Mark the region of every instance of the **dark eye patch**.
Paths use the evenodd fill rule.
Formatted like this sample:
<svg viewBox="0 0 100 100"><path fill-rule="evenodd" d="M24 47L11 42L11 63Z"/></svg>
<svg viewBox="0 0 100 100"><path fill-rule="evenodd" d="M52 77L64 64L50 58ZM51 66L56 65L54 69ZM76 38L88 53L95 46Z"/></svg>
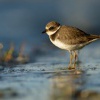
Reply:
<svg viewBox="0 0 100 100"><path fill-rule="evenodd" d="M56 27L50 27L49 30L52 30Z"/></svg>

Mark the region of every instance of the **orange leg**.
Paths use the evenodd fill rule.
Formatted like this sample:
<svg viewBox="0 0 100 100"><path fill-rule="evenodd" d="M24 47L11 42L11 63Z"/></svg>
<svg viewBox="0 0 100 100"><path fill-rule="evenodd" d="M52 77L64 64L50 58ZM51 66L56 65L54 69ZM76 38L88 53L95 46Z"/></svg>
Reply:
<svg viewBox="0 0 100 100"><path fill-rule="evenodd" d="M73 64L73 57L74 59L73 51L70 51L70 62L68 68L69 69L75 69L74 65Z"/></svg>
<svg viewBox="0 0 100 100"><path fill-rule="evenodd" d="M70 65L72 65L73 56L71 50L70 53Z"/></svg>
<svg viewBox="0 0 100 100"><path fill-rule="evenodd" d="M75 59L74 63L76 63L78 60L78 52L76 51L74 51L74 61Z"/></svg>

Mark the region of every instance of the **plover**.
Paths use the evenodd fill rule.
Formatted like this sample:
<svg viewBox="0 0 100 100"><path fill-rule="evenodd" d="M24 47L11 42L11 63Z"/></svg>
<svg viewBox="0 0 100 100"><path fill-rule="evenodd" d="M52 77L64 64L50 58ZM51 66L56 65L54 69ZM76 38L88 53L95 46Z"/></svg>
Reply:
<svg viewBox="0 0 100 100"><path fill-rule="evenodd" d="M61 49L68 50L70 54L70 66L72 63L73 57L74 59L74 61L75 63L78 57L77 51L87 45L96 40L100 39L100 36L96 35L94 35L88 34L81 30L75 27L70 26L60 25L58 22L52 21L50 22L46 25L45 30L41 33L47 33L47 36L48 34L50 40L53 44Z"/></svg>

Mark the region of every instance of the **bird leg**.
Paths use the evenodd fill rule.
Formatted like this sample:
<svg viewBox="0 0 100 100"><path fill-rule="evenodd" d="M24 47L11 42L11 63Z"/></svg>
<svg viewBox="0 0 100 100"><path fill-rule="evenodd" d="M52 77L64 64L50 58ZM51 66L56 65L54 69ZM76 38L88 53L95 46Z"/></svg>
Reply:
<svg viewBox="0 0 100 100"><path fill-rule="evenodd" d="M72 69L76 69L76 67L78 63L78 51L73 51L74 56L74 60L73 64Z"/></svg>
<svg viewBox="0 0 100 100"><path fill-rule="evenodd" d="M74 52L70 51L70 62L68 68L69 69L73 69L72 63L74 56L73 57L73 53Z"/></svg>
<svg viewBox="0 0 100 100"><path fill-rule="evenodd" d="M70 64L69 64L69 67L68 67L69 69L76 69L76 66L78 61L78 52L77 51L70 51ZM74 62L72 63L72 61ZM74 60L74 61L73 60Z"/></svg>
<svg viewBox="0 0 100 100"><path fill-rule="evenodd" d="M76 63L78 60L78 52L76 51L74 51L74 61L75 59L74 63Z"/></svg>
<svg viewBox="0 0 100 100"><path fill-rule="evenodd" d="M72 65L73 55L72 56L72 51L70 51L70 65Z"/></svg>

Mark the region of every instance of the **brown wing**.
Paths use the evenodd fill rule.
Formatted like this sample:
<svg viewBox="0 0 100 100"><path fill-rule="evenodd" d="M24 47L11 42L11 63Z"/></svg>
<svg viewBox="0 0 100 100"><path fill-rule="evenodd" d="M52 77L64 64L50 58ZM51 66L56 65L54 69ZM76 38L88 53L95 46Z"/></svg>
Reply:
<svg viewBox="0 0 100 100"><path fill-rule="evenodd" d="M70 45L70 44L74 44L72 45L77 44L85 43L92 40L96 38L97 37L91 36L93 35L88 34L77 28L68 26L61 26L61 28L59 29L57 33L57 37L56 38L63 42ZM61 34L60 35L60 33L61 33ZM62 40L63 40L64 41L62 41Z"/></svg>

